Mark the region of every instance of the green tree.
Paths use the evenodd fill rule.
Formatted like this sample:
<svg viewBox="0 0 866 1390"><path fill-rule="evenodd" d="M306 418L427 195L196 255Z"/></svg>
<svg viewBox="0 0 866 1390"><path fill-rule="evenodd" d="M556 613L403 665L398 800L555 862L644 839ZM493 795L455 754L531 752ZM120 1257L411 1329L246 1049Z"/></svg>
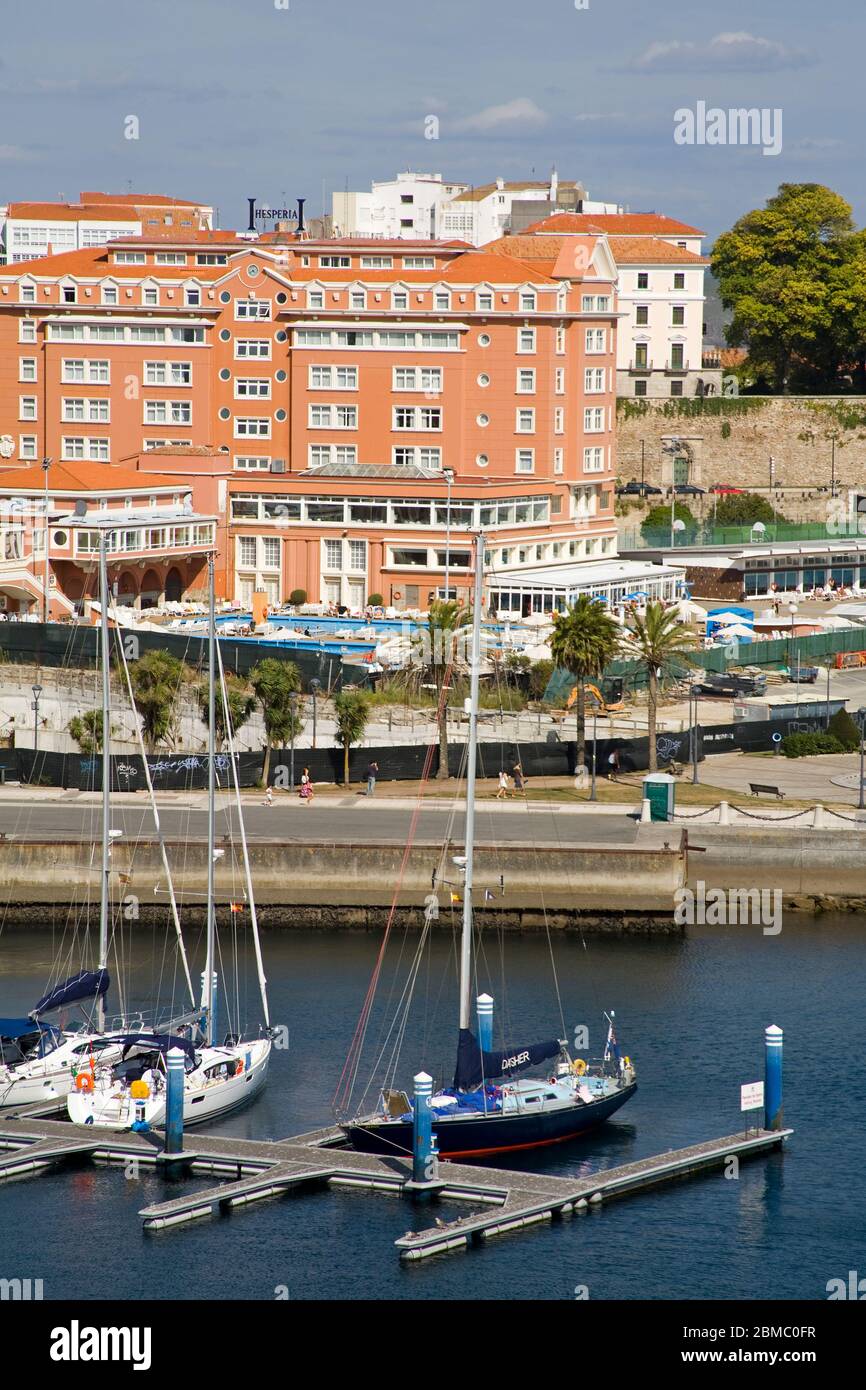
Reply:
<svg viewBox="0 0 866 1390"><path fill-rule="evenodd" d="M148 652L138 660L129 663L129 672L135 706L142 722L142 735L147 750L152 752L161 741L171 738L174 732L176 712L181 686L191 675L183 662L164 650L157 649Z"/></svg>
<svg viewBox="0 0 866 1390"><path fill-rule="evenodd" d="M303 720L297 715L297 694L301 687L300 673L295 663L272 658L263 658L250 672L250 683L263 712L265 732L265 753L262 778L264 785L268 783L271 749L284 746L299 735L303 727Z"/></svg>
<svg viewBox="0 0 866 1390"><path fill-rule="evenodd" d="M359 690L343 690L334 698L334 705L337 730L336 742L344 748L344 768L343 785L348 786L350 781L349 768L349 755L352 744L358 743L363 737L371 707L369 697L366 692Z"/></svg>
<svg viewBox="0 0 866 1390"><path fill-rule="evenodd" d="M671 532L671 507L669 503L656 506L649 511L641 524L641 536L649 543L658 542L660 536L665 537L663 544L670 544ZM699 523L689 507L684 502L674 501L674 519L684 521L685 531L674 533L679 538L676 543L685 544L693 542L699 529Z"/></svg>
<svg viewBox="0 0 866 1390"><path fill-rule="evenodd" d="M858 242L848 202L821 184L783 184L763 209L755 209L741 217L731 230L719 237L712 251L712 267L724 306L734 312L726 334L730 346L747 346L750 364L758 375L766 373L778 393L788 390L792 369L799 361L821 369L826 377L831 370L831 360L838 357L840 322L848 311L844 303L856 283L856 272L849 263L857 259Z"/></svg>
<svg viewBox="0 0 866 1390"><path fill-rule="evenodd" d="M648 708L649 771L657 771L656 730L658 701L661 682L668 677L679 674L689 664L696 645L696 636L687 628L678 622L676 609L667 609L659 602L649 602L643 615L637 613L632 620L632 627L626 638L625 649L627 655L634 657L646 672L649 698Z"/></svg>
<svg viewBox="0 0 866 1390"><path fill-rule="evenodd" d="M216 746L221 749L229 739L225 707L227 703L232 735L236 733L249 719L255 707L255 696L249 684L230 672L224 672L225 696L224 700L217 681L215 688L214 717ZM206 725L209 718L209 682L205 680L196 686L196 696L201 718Z"/></svg>
<svg viewBox="0 0 866 1390"><path fill-rule="evenodd" d="M437 691L437 717L439 736L439 761L438 778L443 780L449 778L447 715L447 697L446 690L450 683L461 629L465 628L471 617L471 611L457 600L431 600L428 611L428 629L430 648L428 665Z"/></svg>
<svg viewBox="0 0 866 1390"><path fill-rule="evenodd" d="M753 493L725 496L719 500L714 512L715 524L719 526L752 526L758 522L768 525L784 522L785 518L774 510L767 498Z"/></svg>
<svg viewBox="0 0 866 1390"><path fill-rule="evenodd" d="M615 657L621 641L621 630L604 606L586 594L580 594L573 606L564 613L554 613L554 629L549 644L555 664L575 677L577 721L577 767L583 766L585 757L585 688L587 680L600 679L606 665Z"/></svg>
<svg viewBox="0 0 866 1390"><path fill-rule="evenodd" d="M101 709L90 709L80 716L75 716L68 721L67 729L83 754L101 753L103 746L103 715Z"/></svg>

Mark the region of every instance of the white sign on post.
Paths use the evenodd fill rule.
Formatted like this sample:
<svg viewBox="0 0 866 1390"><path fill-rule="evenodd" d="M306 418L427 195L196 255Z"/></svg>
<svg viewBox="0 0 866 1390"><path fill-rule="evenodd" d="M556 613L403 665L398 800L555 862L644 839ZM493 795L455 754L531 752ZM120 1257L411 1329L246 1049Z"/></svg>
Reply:
<svg viewBox="0 0 866 1390"><path fill-rule="evenodd" d="M764 1082L755 1082L741 1085L741 1112L749 1111L762 1108L764 1104Z"/></svg>

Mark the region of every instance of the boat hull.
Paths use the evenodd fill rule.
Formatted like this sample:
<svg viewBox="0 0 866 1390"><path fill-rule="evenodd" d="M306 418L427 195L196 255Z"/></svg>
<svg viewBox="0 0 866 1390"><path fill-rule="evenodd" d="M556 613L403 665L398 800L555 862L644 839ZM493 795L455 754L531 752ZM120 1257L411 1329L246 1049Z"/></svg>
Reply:
<svg viewBox="0 0 866 1390"><path fill-rule="evenodd" d="M628 1101L638 1088L635 1082L614 1094L586 1104L576 1104L532 1114L506 1115L494 1114L432 1121L440 1158L444 1160L470 1158L544 1147L576 1138L602 1124ZM412 1154L412 1121L379 1121L374 1119L369 1122L354 1122L343 1127L350 1144L358 1151L392 1156L396 1153Z"/></svg>

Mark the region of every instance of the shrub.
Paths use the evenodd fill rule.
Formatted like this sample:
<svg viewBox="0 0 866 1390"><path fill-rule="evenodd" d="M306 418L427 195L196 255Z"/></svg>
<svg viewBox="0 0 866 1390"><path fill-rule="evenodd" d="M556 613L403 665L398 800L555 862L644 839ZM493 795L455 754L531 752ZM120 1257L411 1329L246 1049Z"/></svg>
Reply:
<svg viewBox="0 0 866 1390"><path fill-rule="evenodd" d="M839 740L846 751L854 751L859 748L860 740L860 732L858 726L846 709L840 709L830 719L827 732Z"/></svg>
<svg viewBox="0 0 866 1390"><path fill-rule="evenodd" d="M813 755L846 752L845 748L838 738L828 733L816 732L812 733L797 733L784 738L781 745L782 751L786 757L795 758Z"/></svg>
<svg viewBox="0 0 866 1390"><path fill-rule="evenodd" d="M383 595L379 593L374 593L369 595L367 601L368 605L376 607L383 606L384 602Z"/></svg>
<svg viewBox="0 0 866 1390"><path fill-rule="evenodd" d="M291 591L289 598L289 603L293 606L301 606L307 602L307 590L298 588Z"/></svg>

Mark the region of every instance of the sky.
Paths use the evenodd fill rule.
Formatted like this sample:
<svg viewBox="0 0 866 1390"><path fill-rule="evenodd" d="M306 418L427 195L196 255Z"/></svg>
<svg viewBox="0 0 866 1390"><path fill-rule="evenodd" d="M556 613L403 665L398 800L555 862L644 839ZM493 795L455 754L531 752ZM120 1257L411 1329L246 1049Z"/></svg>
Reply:
<svg viewBox="0 0 866 1390"><path fill-rule="evenodd" d="M858 0L676 0L283 0L88 0L85 6L38 0L6 11L0 59L0 200L76 198L81 190L170 194L216 205L223 228L246 226L248 196L275 208L306 195L308 216L320 213L334 189L361 189L408 168L470 182L558 175L582 181L592 197L676 216L715 236L787 182L824 182L851 202L858 226L866 224L866 167L861 148L862 75L866 14ZM769 156L760 145L676 143L677 112L696 112L704 108L765 108L782 150Z"/></svg>

